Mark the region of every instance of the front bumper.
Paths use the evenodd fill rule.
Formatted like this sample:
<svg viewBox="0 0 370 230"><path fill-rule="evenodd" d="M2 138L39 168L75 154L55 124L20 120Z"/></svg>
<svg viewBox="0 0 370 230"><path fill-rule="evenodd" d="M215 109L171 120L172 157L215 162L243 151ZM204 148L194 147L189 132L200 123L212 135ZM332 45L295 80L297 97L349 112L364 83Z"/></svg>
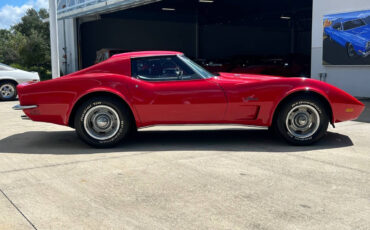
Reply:
<svg viewBox="0 0 370 230"><path fill-rule="evenodd" d="M13 109L16 110L20 110L33 109L39 107L36 105L30 105L26 106L17 105L13 106Z"/></svg>
<svg viewBox="0 0 370 230"><path fill-rule="evenodd" d="M366 52L360 50L359 53L360 51L361 56L365 58L369 56L370 54L370 50Z"/></svg>

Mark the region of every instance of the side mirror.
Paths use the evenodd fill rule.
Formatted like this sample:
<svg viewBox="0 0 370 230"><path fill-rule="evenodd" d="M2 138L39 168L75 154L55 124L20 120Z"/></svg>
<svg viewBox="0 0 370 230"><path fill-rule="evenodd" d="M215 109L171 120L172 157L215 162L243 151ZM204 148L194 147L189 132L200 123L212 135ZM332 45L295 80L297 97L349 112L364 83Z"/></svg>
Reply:
<svg viewBox="0 0 370 230"><path fill-rule="evenodd" d="M163 69L163 75L167 77L179 77L179 78L183 75L183 71L178 68L165 68L167 69Z"/></svg>

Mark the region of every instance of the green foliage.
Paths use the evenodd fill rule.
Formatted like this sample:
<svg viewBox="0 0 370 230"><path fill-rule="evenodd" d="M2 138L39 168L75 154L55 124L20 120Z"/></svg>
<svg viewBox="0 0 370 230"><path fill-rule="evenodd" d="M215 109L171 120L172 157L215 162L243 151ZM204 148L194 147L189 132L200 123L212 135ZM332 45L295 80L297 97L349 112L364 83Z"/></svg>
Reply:
<svg viewBox="0 0 370 230"><path fill-rule="evenodd" d="M21 63L22 59L21 57L20 50L25 44L27 39L25 36L18 32L13 32L8 35L6 39L1 43L0 48L0 62L4 62L5 64L20 63Z"/></svg>
<svg viewBox="0 0 370 230"><path fill-rule="evenodd" d="M18 24L12 26L10 30L0 30L0 62L10 65L14 67L29 71L34 71L39 73L42 80L50 79L51 77L50 71L51 67L50 50L50 43L49 24L42 22L43 19L48 18L48 12L44 9L40 9L38 12L34 9L29 9Z"/></svg>
<svg viewBox="0 0 370 230"><path fill-rule="evenodd" d="M27 39L23 46L20 48L19 52L22 58L23 65L28 66L36 66L40 65L43 66L47 66L48 63L50 63L50 47L45 41L41 34L40 34L35 31L31 31L31 34L27 37L30 39Z"/></svg>

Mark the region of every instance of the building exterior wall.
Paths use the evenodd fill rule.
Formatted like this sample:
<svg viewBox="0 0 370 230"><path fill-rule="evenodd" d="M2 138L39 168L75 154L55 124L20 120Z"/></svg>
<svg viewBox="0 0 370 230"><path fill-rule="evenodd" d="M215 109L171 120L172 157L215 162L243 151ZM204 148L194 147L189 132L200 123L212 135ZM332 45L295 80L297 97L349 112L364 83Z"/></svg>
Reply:
<svg viewBox="0 0 370 230"><path fill-rule="evenodd" d="M77 44L77 40L76 19L63 19L58 21L58 30L59 52L60 68L63 75L74 72L78 70L78 61Z"/></svg>
<svg viewBox="0 0 370 230"><path fill-rule="evenodd" d="M323 15L366 10L370 10L370 0L350 0L352 1L344 0L313 0L313 14L312 37L312 63L311 78L320 79L320 73L327 73L326 79L321 79L344 90L357 97L370 97L370 66L325 66L322 64L323 50Z"/></svg>

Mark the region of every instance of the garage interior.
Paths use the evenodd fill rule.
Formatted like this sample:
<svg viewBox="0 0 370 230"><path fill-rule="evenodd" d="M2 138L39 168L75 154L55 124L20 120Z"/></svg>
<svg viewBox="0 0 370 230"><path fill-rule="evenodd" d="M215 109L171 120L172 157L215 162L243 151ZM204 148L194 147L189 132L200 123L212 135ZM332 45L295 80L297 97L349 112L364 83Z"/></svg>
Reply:
<svg viewBox="0 0 370 230"><path fill-rule="evenodd" d="M78 19L79 69L94 65L98 50L105 49L117 49L127 51L156 50L172 50L184 52L188 56L215 71L242 72L260 73L256 69L250 70L245 69L254 66L275 66L275 70L271 71L271 75L278 74L287 76L294 75L310 77L312 14L312 0L282 0L278 1L264 0L255 1L243 0L165 0L133 8Z"/></svg>

